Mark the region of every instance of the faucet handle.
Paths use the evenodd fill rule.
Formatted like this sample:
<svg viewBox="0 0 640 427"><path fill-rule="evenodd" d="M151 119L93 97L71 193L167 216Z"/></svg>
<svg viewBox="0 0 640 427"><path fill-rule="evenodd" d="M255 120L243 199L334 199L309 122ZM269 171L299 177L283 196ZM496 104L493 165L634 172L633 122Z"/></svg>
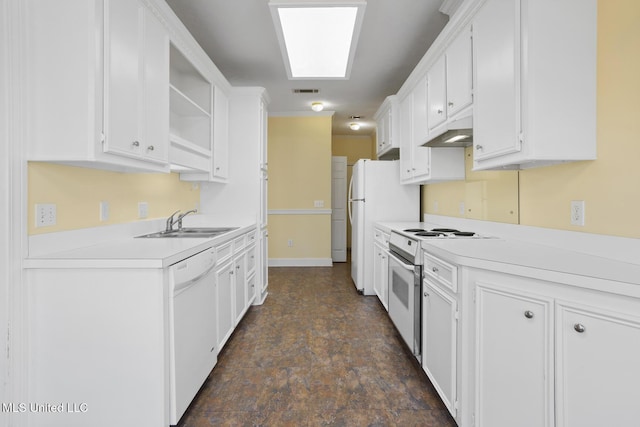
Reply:
<svg viewBox="0 0 640 427"><path fill-rule="evenodd" d="M166 230L167 232L172 230L174 222L174 216L180 212L180 210L177 210L168 217L166 224Z"/></svg>

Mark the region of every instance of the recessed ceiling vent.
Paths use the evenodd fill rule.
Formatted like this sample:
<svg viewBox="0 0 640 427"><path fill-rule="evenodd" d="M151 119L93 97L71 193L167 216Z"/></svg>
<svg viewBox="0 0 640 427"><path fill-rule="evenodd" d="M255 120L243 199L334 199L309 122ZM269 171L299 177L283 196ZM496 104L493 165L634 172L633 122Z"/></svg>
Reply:
<svg viewBox="0 0 640 427"><path fill-rule="evenodd" d="M320 91L317 89L293 89L293 92L295 93L308 94L312 94L317 93Z"/></svg>

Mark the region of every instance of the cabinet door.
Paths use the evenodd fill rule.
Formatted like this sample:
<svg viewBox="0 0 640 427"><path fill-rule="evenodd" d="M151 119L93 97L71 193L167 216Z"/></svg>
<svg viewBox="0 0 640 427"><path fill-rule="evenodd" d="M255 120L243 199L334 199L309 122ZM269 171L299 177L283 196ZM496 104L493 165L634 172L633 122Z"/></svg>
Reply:
<svg viewBox="0 0 640 427"><path fill-rule="evenodd" d="M234 267L233 262L229 261L217 269L215 274L216 286L217 327L218 351L220 351L230 336L233 330L235 324L234 320L233 289L233 279Z"/></svg>
<svg viewBox="0 0 640 427"><path fill-rule="evenodd" d="M426 280L423 283L422 310L422 363L423 369L433 384L445 405L454 418L457 414L456 395L457 373L457 302L455 298L442 290L430 281Z"/></svg>
<svg viewBox="0 0 640 427"><path fill-rule="evenodd" d="M165 29L151 11L145 8L144 13L144 123L142 142L142 148L145 158L163 163L168 163L169 131L169 43L168 35Z"/></svg>
<svg viewBox="0 0 640 427"><path fill-rule="evenodd" d="M588 307L581 307L568 303L557 303L556 345L557 375L556 379L557 401L557 427L568 427L631 426L638 425L640 418L640 393L638 386L640 375L640 318L605 312Z"/></svg>
<svg viewBox="0 0 640 427"><path fill-rule="evenodd" d="M213 158L213 168L212 173L214 180L226 181L228 177L228 151L229 139L228 135L229 111L229 99L217 86L214 90L214 123Z"/></svg>
<svg viewBox="0 0 640 427"><path fill-rule="evenodd" d="M413 102L413 94L409 94L400 102L400 177L401 181L410 181L413 176L412 128Z"/></svg>
<svg viewBox="0 0 640 427"><path fill-rule="evenodd" d="M247 306L246 274L246 257L244 252L234 259L234 265L235 273L234 271L235 303L235 320L234 325L237 325L241 320Z"/></svg>
<svg viewBox="0 0 640 427"><path fill-rule="evenodd" d="M446 120L446 110L445 105L447 97L446 88L446 62L445 57L443 54L427 72L428 90L428 106L427 119L430 131L442 123Z"/></svg>
<svg viewBox="0 0 640 427"><path fill-rule="evenodd" d="M387 272L384 272L382 267L384 250L379 244L374 244L373 257L373 286L375 294L377 295L381 303L387 308L387 306L385 303L384 296L382 288L382 278L387 275Z"/></svg>
<svg viewBox="0 0 640 427"><path fill-rule="evenodd" d="M473 19L473 60L475 76L474 94L474 160L480 160L520 151L520 57L519 53L520 39L520 0L487 0Z"/></svg>
<svg viewBox="0 0 640 427"><path fill-rule="evenodd" d="M552 315L550 308L552 301L544 299L518 295L496 287L482 284L476 287L476 384L475 392L476 408L475 414L478 427L536 427L553 425L553 386Z"/></svg>
<svg viewBox="0 0 640 427"><path fill-rule="evenodd" d="M446 56L446 84L447 106L447 117L452 117L457 113L472 103L472 55L471 32L468 27L461 32L447 49Z"/></svg>
<svg viewBox="0 0 640 427"><path fill-rule="evenodd" d="M105 135L105 151L130 156L139 157L144 153L141 138L139 119L142 115L143 88L140 84L143 74L141 57L143 39L142 35L143 9L137 0L105 0Z"/></svg>

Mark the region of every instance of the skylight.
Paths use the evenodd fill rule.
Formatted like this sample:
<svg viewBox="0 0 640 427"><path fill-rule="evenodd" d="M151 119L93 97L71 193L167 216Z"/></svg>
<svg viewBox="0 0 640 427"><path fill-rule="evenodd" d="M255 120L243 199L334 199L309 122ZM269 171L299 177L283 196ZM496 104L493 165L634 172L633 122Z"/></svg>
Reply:
<svg viewBox="0 0 640 427"><path fill-rule="evenodd" d="M351 1L329 0L274 0L269 3L289 79L349 79L353 59L364 12L366 1L360 0Z"/></svg>

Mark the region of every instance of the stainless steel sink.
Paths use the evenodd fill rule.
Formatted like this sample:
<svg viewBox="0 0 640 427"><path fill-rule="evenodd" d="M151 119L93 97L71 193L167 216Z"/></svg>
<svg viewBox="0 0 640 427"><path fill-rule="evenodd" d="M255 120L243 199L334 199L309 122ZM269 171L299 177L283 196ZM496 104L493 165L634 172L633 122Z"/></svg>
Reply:
<svg viewBox="0 0 640 427"><path fill-rule="evenodd" d="M157 232L139 236L136 237L140 238L210 238L236 229L239 227L182 227L184 228Z"/></svg>

